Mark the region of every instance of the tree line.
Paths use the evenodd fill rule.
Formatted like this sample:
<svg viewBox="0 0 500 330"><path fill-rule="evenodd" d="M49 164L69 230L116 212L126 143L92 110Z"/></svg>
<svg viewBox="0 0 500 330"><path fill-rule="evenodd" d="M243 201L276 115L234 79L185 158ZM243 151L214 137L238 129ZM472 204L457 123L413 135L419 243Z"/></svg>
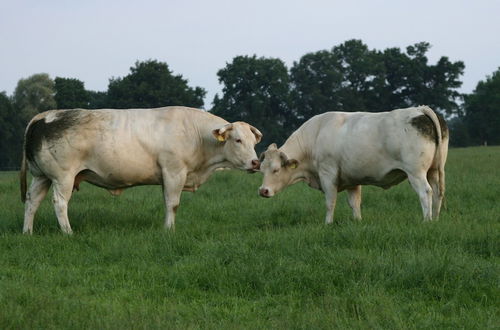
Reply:
<svg viewBox="0 0 500 330"><path fill-rule="evenodd" d="M382 50L370 49L360 40L349 40L330 49L305 54L289 68L281 59L252 56L237 56L216 74L222 87L221 95L216 94L209 111L230 121L244 120L264 131L262 149L272 142L281 143L303 122L313 116L328 111L362 111L377 112L418 105L428 105L448 118L451 132L451 145L500 144L500 69L479 83L473 93L464 96L458 92L465 66L461 61L453 62L443 55L435 64L430 64L427 55L431 44L423 42L408 46L405 50L395 47ZM0 92L0 168L19 167L24 129L29 120L37 113L51 109L146 108L177 105L203 108L206 90L201 87L190 87L187 80L171 71L168 64L154 60L136 62L126 77L110 78L107 91L101 92L86 90L83 82L74 78L57 77L52 80L46 73L36 74L19 81L12 96Z"/></svg>

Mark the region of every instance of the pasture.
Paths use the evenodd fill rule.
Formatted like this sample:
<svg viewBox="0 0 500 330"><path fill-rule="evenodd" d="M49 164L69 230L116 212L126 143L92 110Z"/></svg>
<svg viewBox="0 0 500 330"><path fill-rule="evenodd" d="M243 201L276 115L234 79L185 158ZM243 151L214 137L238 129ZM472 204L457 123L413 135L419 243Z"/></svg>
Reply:
<svg viewBox="0 0 500 330"><path fill-rule="evenodd" d="M437 221L424 223L417 196L406 181L387 191L373 187L363 187L362 222L353 221L345 192L339 195L333 226L323 225L325 208L322 194L300 183L269 199L258 198L257 191L262 175L231 171L218 172L195 193L183 193L176 221L176 233L166 232L163 228L164 209L160 186L132 188L115 198L106 191L84 183L69 204L69 218L75 234L69 238L60 232L49 194L36 215L33 237L22 235L23 205L20 200L18 177L16 172L0 172L0 328L149 328L395 328L399 329L432 328L460 328L477 329L498 328L500 321L500 147L450 149L446 171L447 179L446 207Z"/></svg>

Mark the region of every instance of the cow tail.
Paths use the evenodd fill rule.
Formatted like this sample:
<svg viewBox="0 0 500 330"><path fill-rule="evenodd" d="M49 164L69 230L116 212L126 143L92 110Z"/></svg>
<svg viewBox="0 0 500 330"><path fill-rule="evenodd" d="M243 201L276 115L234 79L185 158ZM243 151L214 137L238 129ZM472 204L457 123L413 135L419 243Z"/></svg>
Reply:
<svg viewBox="0 0 500 330"><path fill-rule="evenodd" d="M438 181L439 187L439 195L444 197L445 185L444 160L443 157L443 144L442 129L438 118L435 112L431 108L427 106L423 106L422 109L423 113L431 119L435 127L437 139L436 137L436 144L435 163L438 169L439 177Z"/></svg>
<svg viewBox="0 0 500 330"><path fill-rule="evenodd" d="M27 176L26 171L27 171L26 150L26 142L24 142L23 145L23 149L21 166L20 171L20 181L21 199L24 204L26 200L27 184Z"/></svg>

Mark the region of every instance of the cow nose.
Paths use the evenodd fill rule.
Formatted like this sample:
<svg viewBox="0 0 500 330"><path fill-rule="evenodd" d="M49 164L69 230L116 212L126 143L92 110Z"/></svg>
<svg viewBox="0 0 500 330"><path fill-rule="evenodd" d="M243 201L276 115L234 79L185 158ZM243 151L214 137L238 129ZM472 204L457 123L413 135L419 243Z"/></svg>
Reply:
<svg viewBox="0 0 500 330"><path fill-rule="evenodd" d="M260 169L260 163L258 159L254 159L251 161L252 167L252 169L256 170Z"/></svg>
<svg viewBox="0 0 500 330"><path fill-rule="evenodd" d="M269 197L269 189L267 188L260 188L259 191L260 196L265 197Z"/></svg>

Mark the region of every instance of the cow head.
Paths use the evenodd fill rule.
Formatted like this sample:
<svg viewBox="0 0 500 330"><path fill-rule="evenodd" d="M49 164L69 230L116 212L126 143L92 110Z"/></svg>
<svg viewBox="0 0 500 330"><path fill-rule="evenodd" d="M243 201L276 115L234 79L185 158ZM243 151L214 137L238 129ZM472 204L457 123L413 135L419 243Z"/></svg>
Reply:
<svg viewBox="0 0 500 330"><path fill-rule="evenodd" d="M263 182L259 190L260 197L271 197L280 191L285 187L292 183L294 171L295 171L299 163L297 160L288 158L286 154L278 149L276 144L272 143L268 148L261 156L260 159L261 163L260 170L263 174Z"/></svg>
<svg viewBox="0 0 500 330"><path fill-rule="evenodd" d="M245 122L235 122L233 123L227 124L220 128L212 130L212 133L219 142L224 144L223 151L225 158L237 168L253 172L258 171L260 164L254 149L255 145L261 141L262 134L259 130Z"/></svg>

